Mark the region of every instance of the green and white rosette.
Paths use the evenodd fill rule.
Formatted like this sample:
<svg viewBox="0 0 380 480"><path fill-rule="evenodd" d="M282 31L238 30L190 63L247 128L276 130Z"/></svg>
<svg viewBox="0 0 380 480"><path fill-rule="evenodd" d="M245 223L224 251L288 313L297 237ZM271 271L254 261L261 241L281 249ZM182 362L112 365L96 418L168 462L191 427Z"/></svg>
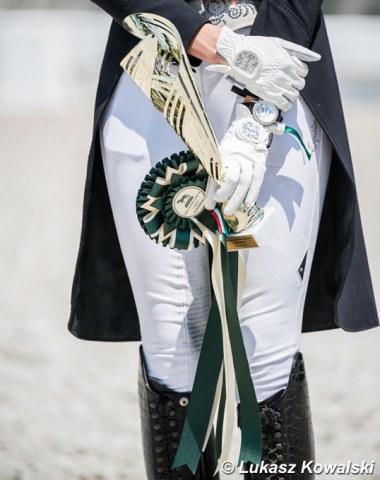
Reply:
<svg viewBox="0 0 380 480"><path fill-rule="evenodd" d="M261 425L258 405L246 355L237 312L240 303L245 280L245 265L241 255L236 252L228 253L226 247L227 230L221 212L217 209L209 211L204 208L205 192L208 176L198 159L190 152L181 152L165 159L152 168L142 184L137 196L137 214L141 225L147 234L159 244L172 248L190 250L201 244L210 243L213 253L211 276L214 295L207 324L185 423L172 468L186 465L195 474L200 457L206 446L215 418L216 422L216 447L218 458L217 472L229 457L234 427L236 388L239 394L241 413L241 444L239 462L259 463L261 459Z"/></svg>
<svg viewBox="0 0 380 480"><path fill-rule="evenodd" d="M206 237L192 218L207 222L210 216L204 207L205 191L208 175L200 163L191 152L180 152L156 164L145 178L138 193L137 200L137 213L140 224L146 233L159 244L172 248L190 250L201 243L206 244Z"/></svg>

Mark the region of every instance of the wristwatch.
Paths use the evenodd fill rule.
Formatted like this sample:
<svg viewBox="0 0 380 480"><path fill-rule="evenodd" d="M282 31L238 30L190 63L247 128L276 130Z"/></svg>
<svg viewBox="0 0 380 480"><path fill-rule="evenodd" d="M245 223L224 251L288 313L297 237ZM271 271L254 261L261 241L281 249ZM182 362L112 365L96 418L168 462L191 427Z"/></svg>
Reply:
<svg viewBox="0 0 380 480"><path fill-rule="evenodd" d="M256 101L243 102L243 104L249 109L252 114L253 118L262 125L267 126L274 124L276 122L281 120L281 113L279 109L275 105L260 99Z"/></svg>

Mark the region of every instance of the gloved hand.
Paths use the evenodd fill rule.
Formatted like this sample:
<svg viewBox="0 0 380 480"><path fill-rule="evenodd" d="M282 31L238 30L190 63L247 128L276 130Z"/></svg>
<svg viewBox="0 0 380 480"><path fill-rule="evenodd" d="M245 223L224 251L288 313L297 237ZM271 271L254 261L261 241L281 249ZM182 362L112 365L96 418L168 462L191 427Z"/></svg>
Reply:
<svg viewBox="0 0 380 480"><path fill-rule="evenodd" d="M281 110L286 111L290 109L292 105L305 85L305 78L308 73L308 68L304 61L311 62L320 60L320 55L308 49L294 43L275 37L245 36L236 33L224 25L217 41L217 52L226 59L229 65L211 65L206 68L212 71L228 74L237 81L245 85L250 92L267 101L274 104Z"/></svg>
<svg viewBox="0 0 380 480"><path fill-rule="evenodd" d="M246 207L251 207L257 199L264 177L266 169L266 163L271 132L276 130L261 125L254 120L248 108L242 104L237 104L235 112L235 118L230 127L225 134L220 144L220 154L223 167L221 183L219 187L210 176L206 190L205 207L210 210L215 208L216 202L228 201L224 208L224 213L230 215L236 211L244 201ZM279 135L284 131L279 129Z"/></svg>

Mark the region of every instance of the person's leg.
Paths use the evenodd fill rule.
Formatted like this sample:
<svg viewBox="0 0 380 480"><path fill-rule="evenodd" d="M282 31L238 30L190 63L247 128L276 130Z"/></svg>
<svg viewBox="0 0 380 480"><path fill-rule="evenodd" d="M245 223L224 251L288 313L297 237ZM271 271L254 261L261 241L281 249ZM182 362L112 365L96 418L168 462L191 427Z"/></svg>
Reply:
<svg viewBox="0 0 380 480"><path fill-rule="evenodd" d="M121 78L102 120L101 131L101 142L104 167L113 214L124 259L129 275L138 312L144 350L149 376L160 381L167 387L180 392L191 391L194 376L210 304L209 264L207 247L201 246L191 252L174 250L158 245L145 234L137 220L136 209L136 199L138 190L150 168L167 156L187 148L160 114L125 72Z"/></svg>
<svg viewBox="0 0 380 480"><path fill-rule="evenodd" d="M248 271L247 283L239 316L249 364L256 393L260 403L263 443L262 458L264 463L280 468L292 464L296 465L294 473L283 473L270 475L255 473L245 475L245 480L313 480L315 475L306 472L302 473L302 463L315 460L313 432L304 360L299 351L304 304L331 160L331 145L309 110L301 99L287 116L286 121L300 131L306 144L315 150L310 160L306 160L302 151L295 151L288 137L289 149L284 157L283 150L285 138L277 138L270 153L268 171L258 201L260 205L273 207L279 223L278 229L265 246L245 252Z"/></svg>
<svg viewBox="0 0 380 480"><path fill-rule="evenodd" d="M245 346L255 388L259 401L263 400L284 388L287 384L294 355L299 349L303 309L310 271L329 172L331 159L331 144L303 99L299 98L289 112L283 114L283 122L299 131L312 156L309 161L296 140L288 134L274 138L268 155L267 170L258 200L260 207L273 207L273 214L279 226L263 247L243 250L247 266L247 281L239 314ZM218 139L222 138L230 123L235 103L244 100L231 92L231 84L219 74L206 71L203 65L198 69L198 79L210 120Z"/></svg>
<svg viewBox="0 0 380 480"><path fill-rule="evenodd" d="M136 198L139 187L152 166L171 154L187 149L163 118L127 75L123 73L110 103L102 119L100 134L103 162L112 209L121 248L130 279L139 317L142 336L142 345L140 358L138 390L145 467L148 480L198 480L211 478L216 467L212 434L194 476L184 466L172 471L171 467L184 422L210 305L210 297L208 247L202 246L189 252L171 250L158 245L145 234L137 220L136 209Z"/></svg>
<svg viewBox="0 0 380 480"><path fill-rule="evenodd" d="M259 401L266 399L278 391L286 387L294 355L300 349L300 342L304 304L327 183L331 159L331 144L302 99L295 103L293 109L284 116L284 120L301 133L305 143L313 153L309 161L295 140L288 135L274 138L268 160L268 170L257 202L264 207L273 207L279 226L266 245L257 249L246 250L244 254L249 272L241 308L239 313L245 345L255 387Z"/></svg>
<svg viewBox="0 0 380 480"><path fill-rule="evenodd" d="M301 473L300 464L314 459L314 442L307 383L303 358L299 350L302 325L303 309L331 162L331 144L301 97L294 105L293 109L284 115L284 121L299 132L308 148L313 154L309 161L296 141L290 136L275 137L269 153L267 171L257 203L263 207L272 207L279 227L263 247L244 251L248 272L246 285L239 314L243 337L253 382L260 405L263 443L262 458L264 463L280 470L285 465L296 464L296 473L248 473L243 476L247 480L312 480L314 476L307 473ZM223 107L231 105L232 99L226 92L228 87L223 80L214 78L203 72L201 85L207 93L206 109L220 140L228 126L228 110L223 122Z"/></svg>

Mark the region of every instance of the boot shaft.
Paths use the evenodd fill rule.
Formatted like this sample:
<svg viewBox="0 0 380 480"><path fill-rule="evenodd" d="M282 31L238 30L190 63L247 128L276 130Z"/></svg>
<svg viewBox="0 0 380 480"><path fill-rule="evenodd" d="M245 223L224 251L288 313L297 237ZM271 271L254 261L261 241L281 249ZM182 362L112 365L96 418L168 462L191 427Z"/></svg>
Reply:
<svg viewBox="0 0 380 480"><path fill-rule="evenodd" d="M219 480L219 475L213 476L216 466L216 459L214 447L214 437L212 432L206 448L202 455L195 475L193 475L187 467L183 466L172 470L171 466L175 456L184 424L191 393L182 393L173 391L161 385L156 381L148 378L142 347L140 347L140 365L138 379L138 391L142 433L143 448L147 480Z"/></svg>
<svg viewBox="0 0 380 480"><path fill-rule="evenodd" d="M301 474L303 464L315 460L314 440L311 413L305 367L302 354L298 352L294 358L288 384L285 389L259 404L262 427L262 464L267 465L260 470L259 466L247 464L243 470L252 472L244 475L244 480L314 480L315 476L306 470Z"/></svg>

